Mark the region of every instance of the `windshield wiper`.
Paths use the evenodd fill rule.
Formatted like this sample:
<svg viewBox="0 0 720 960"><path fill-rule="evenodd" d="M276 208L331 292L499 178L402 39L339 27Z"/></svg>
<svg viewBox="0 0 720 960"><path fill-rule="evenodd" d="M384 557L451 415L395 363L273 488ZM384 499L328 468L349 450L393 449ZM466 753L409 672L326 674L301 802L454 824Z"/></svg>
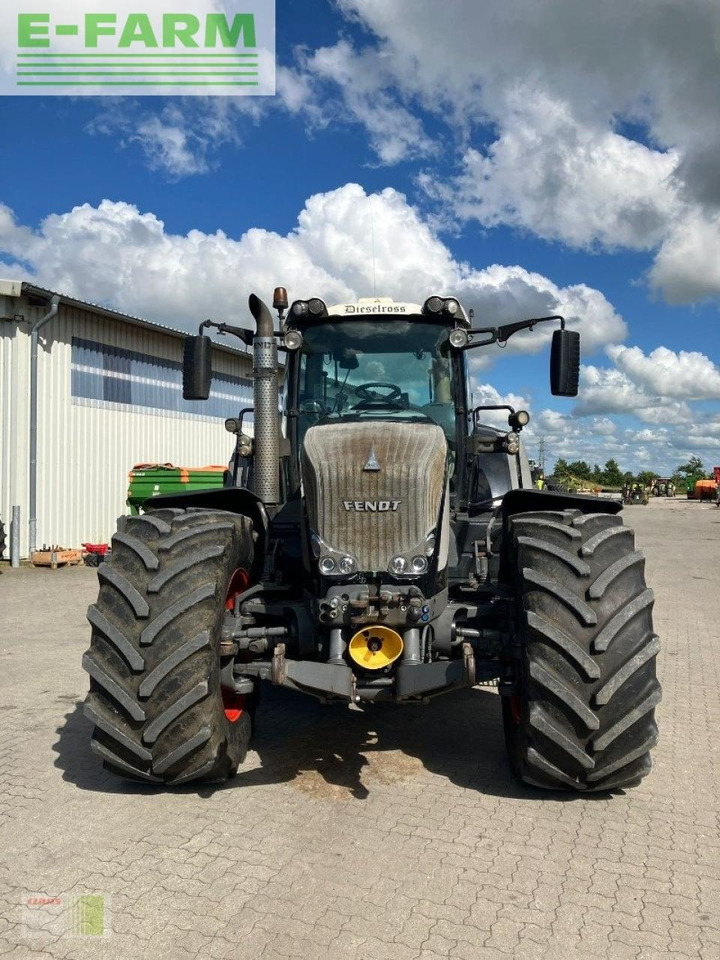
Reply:
<svg viewBox="0 0 720 960"><path fill-rule="evenodd" d="M344 380L339 392L336 397L335 402L331 411L329 412L332 414L339 411L338 405L344 396L345 389L349 375L350 369L348 369ZM337 381L337 373L336 375L336 383Z"/></svg>

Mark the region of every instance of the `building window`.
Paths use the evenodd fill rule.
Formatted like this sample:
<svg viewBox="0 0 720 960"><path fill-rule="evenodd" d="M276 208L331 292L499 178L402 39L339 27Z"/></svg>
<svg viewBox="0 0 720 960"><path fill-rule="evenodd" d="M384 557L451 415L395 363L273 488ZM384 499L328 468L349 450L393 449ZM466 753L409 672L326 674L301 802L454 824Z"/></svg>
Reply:
<svg viewBox="0 0 720 960"><path fill-rule="evenodd" d="M150 356L139 352L79 338L73 336L71 362L71 393L73 398L98 402L117 403L168 411L177 415L190 414L221 418L235 415L242 408L252 406L252 383L250 379L213 372L213 384L209 399L203 403L184 400L182 394L182 363Z"/></svg>

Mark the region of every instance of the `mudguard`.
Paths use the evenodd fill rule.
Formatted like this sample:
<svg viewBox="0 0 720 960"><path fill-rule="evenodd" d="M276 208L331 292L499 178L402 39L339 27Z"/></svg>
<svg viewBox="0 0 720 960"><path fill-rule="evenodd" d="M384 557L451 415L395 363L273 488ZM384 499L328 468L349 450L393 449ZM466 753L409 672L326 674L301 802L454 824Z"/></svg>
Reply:
<svg viewBox="0 0 720 960"><path fill-rule="evenodd" d="M584 513L604 513L613 515L622 511L622 504L603 498L565 492L541 490L529 488L511 490L503 497L502 506L503 519L513 515L530 511L545 510L579 509Z"/></svg>
<svg viewBox="0 0 720 960"><path fill-rule="evenodd" d="M503 532L499 579L507 583L512 582L512 565L509 554L509 519L513 516L524 513L547 510L560 511L566 509L577 509L585 513L601 513L614 515L622 511L622 504L602 498L571 493L524 488L511 490L503 497L502 508L502 526Z"/></svg>
<svg viewBox="0 0 720 960"><path fill-rule="evenodd" d="M255 544L256 565L261 571L267 546L269 530L269 520L264 504L252 491L237 486L184 493L160 494L145 501L142 508L145 512L155 509L174 507L183 509L198 508L227 511L236 514L249 517L253 524L253 529L257 537Z"/></svg>

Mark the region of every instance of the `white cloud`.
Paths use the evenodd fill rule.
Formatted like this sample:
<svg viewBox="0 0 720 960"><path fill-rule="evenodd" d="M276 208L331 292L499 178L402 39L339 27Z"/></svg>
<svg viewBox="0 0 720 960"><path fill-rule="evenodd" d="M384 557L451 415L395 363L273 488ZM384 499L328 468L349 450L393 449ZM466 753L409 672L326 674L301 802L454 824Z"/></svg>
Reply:
<svg viewBox="0 0 720 960"><path fill-rule="evenodd" d="M581 368L581 387L578 400L573 408L573 416L580 418L601 415L602 421L595 420L594 432L602 432L601 423L610 422L606 415L630 415L658 429L645 428L637 431L626 430L624 435L627 442L658 444L666 450L677 447L688 449L695 440L699 447L708 446L705 442L711 434L704 431L704 420L712 426L713 414L702 416L690 406L690 401L718 399L720 395L720 371L710 358L699 352L673 351L661 346L646 355L639 347L609 345L606 352L615 365L609 369L587 364Z"/></svg>
<svg viewBox="0 0 720 960"><path fill-rule="evenodd" d="M540 453L539 444L542 437L544 445L546 461L550 472L555 461L561 457L571 461L584 460L592 465L596 463L603 465L610 458L616 458L621 463L627 463L630 470L632 461L632 447L626 439L617 436L614 424L606 418L579 418L545 407L532 417L529 427L523 431L523 437L530 457L538 461Z"/></svg>
<svg viewBox="0 0 720 960"><path fill-rule="evenodd" d="M204 155L205 151L192 148L190 134L179 125L165 122L158 116L152 116L140 121L132 138L139 142L148 157L151 168L163 168L172 176L183 176L206 172L209 167Z"/></svg>
<svg viewBox="0 0 720 960"><path fill-rule="evenodd" d="M504 0L454 0L452 17L437 0L339 0L342 9L372 31L378 39L374 48L391 63L395 81L406 96L417 96L425 107L474 121L485 119L501 120L509 99L518 86L534 89L551 100L566 104L578 124L611 122L619 117L646 124L652 139L659 145L681 149L685 166L682 171L694 188L704 187L703 197L720 203L720 179L714 159L720 141L720 115L717 110L717 90L720 85L720 63L715 42L720 24L720 7L704 0L669 0L629 4L624 0L608 0L599 6L570 0L514 0L510 5Z"/></svg>
<svg viewBox="0 0 720 960"><path fill-rule="evenodd" d="M355 59L374 58L385 65L377 90L431 112L448 124L444 143L461 147L464 159L462 174L442 184L433 168L421 181L431 194L451 201L456 217L475 218L487 226L504 223L579 247L654 249L663 244L649 281L671 302L684 303L720 295L720 269L711 257L720 240L717 212L720 208L720 112L717 108L720 70L716 39L720 32L720 6L700 0L633 3L609 0L601 5L567 0L514 0L509 6L505 0L455 0L451 17L436 0L340 0L340 8L376 35ZM354 81L338 70L332 79L346 86ZM487 144L487 125L495 126L496 138ZM366 109L356 118L372 130Z"/></svg>
<svg viewBox="0 0 720 960"><path fill-rule="evenodd" d="M289 71L278 70L277 77L278 94L276 98L226 97L169 98L159 111L143 102L129 98L112 98L87 126L87 133L113 136L120 148L137 147L144 153L149 168L163 172L171 180L209 172L217 165L217 150L228 143L241 144L247 125L259 122L271 105L276 109L281 105L291 111L298 109L302 94L298 86L289 76Z"/></svg>
<svg viewBox="0 0 720 960"><path fill-rule="evenodd" d="M573 409L574 415L580 417L596 414L633 414L643 421L649 423L686 423L692 415L689 405L683 400L673 399L665 395L654 395L632 379L626 372L616 368L602 368L592 365L583 365L581 369L579 398Z"/></svg>
<svg viewBox="0 0 720 960"><path fill-rule="evenodd" d="M666 429L652 430L648 428L635 431L631 430L626 430L624 434L626 439L635 443L666 443L670 432Z"/></svg>
<svg viewBox="0 0 720 960"><path fill-rule="evenodd" d="M720 267L711 253L720 243L720 112L717 108L720 68L715 39L720 35L720 5L701 0L583 3L572 0L483 0L453 0L452 15L436 0L337 0L340 11L366 29L366 40L355 45L343 38L330 47L295 49L293 63L279 64L275 98L188 98L156 113L135 102L106 110L90 129L117 136L119 144L139 146L151 166L174 178L212 171L220 145L244 141L247 126L278 110L296 117L310 135L319 128L351 122L361 125L380 164L420 159L428 168L418 179L430 197L441 199L446 225L475 219L487 227L504 224L576 247L612 250L620 248L659 251L647 279L671 303L689 303L720 296ZM446 166L459 163L459 173L449 177Z"/></svg>
<svg viewBox="0 0 720 960"><path fill-rule="evenodd" d="M15 222L8 207L0 207L0 249L28 266L33 277L47 286L135 313L193 328L199 316L232 317L243 311L248 293L254 290L267 296L276 284L285 284L294 298L320 294L329 302L376 293L421 302L432 292L452 293L476 313L476 326L497 324L508 320L561 312L582 335L588 352L625 337L625 324L600 292L582 284L560 288L547 278L517 266L494 265L480 271L456 259L401 193L390 189L368 196L358 184L348 184L336 190L311 196L298 216L297 227L285 236L257 227L234 239L219 231L211 235L195 229L185 235L171 234L153 213L142 213L130 204L105 200L96 207L86 204L46 218L35 232ZM545 348L549 330L514 337L510 349L531 354ZM13 272L25 274L28 269L18 266Z"/></svg>
<svg viewBox="0 0 720 960"><path fill-rule="evenodd" d="M365 126L371 146L382 163L391 164L414 157L427 155L431 147L431 142L425 133L420 120L386 90L393 85L392 65L381 51L367 49L358 54L347 41L342 40L334 46L321 48L302 58L302 69L318 80L335 82L341 89L344 103L342 113L344 119L349 115Z"/></svg>
<svg viewBox="0 0 720 960"><path fill-rule="evenodd" d="M677 465L698 454L708 467L720 462L720 421L716 416L706 431L706 422L696 425L691 418L675 425L665 417L658 428L633 428L607 430L607 424L612 423L607 418L567 415L551 409L543 409L533 418L523 434L529 455L536 460L539 454L539 439L543 437L548 471L552 470L556 460L561 457L569 461L578 460L603 466L609 458L615 459L622 470L636 473L644 469L651 469L662 475L673 472Z"/></svg>
<svg viewBox="0 0 720 960"><path fill-rule="evenodd" d="M511 392L502 395L493 385L486 383L473 382L471 402L472 406L487 405L493 406L504 405L512 406L516 410L530 410L531 404L530 399ZM478 422L500 428L508 429L508 419L509 411L498 410L498 411L487 410L478 413Z"/></svg>
<svg viewBox="0 0 720 960"><path fill-rule="evenodd" d="M681 398L685 400L720 399L720 370L709 357L699 352L675 352L661 345L646 356L640 348L612 344L605 351L619 370L649 395L659 395L664 398Z"/></svg>
<svg viewBox="0 0 720 960"><path fill-rule="evenodd" d="M720 215L713 212L704 213L696 207L687 207L671 226L659 250L649 274L650 284L661 292L670 303L686 304L718 297L720 293L720 258L717 253L720 248Z"/></svg>
<svg viewBox="0 0 720 960"><path fill-rule="evenodd" d="M442 196L463 219L475 219L487 227L506 224L528 230L545 239L560 240L575 247L589 247L650 249L659 243L680 206L671 176L677 164L677 155L650 149L613 131L608 124L580 124L567 105L529 88L513 91L499 125L500 135L485 151L469 148L464 156L462 174L438 190L425 176L422 181L429 193Z"/></svg>

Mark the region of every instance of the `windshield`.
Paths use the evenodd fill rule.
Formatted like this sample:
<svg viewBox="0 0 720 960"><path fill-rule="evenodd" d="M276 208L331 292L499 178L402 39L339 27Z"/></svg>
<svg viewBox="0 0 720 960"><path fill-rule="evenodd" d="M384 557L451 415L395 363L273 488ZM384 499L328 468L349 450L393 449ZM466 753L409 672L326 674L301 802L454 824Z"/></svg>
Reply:
<svg viewBox="0 0 720 960"><path fill-rule="evenodd" d="M338 419L342 417L417 420L431 419L442 427L451 444L454 440L455 429L448 330L444 325L408 320L365 319L309 324L302 330L304 341L301 349L298 392L298 424L300 442L309 427L321 419Z"/></svg>

